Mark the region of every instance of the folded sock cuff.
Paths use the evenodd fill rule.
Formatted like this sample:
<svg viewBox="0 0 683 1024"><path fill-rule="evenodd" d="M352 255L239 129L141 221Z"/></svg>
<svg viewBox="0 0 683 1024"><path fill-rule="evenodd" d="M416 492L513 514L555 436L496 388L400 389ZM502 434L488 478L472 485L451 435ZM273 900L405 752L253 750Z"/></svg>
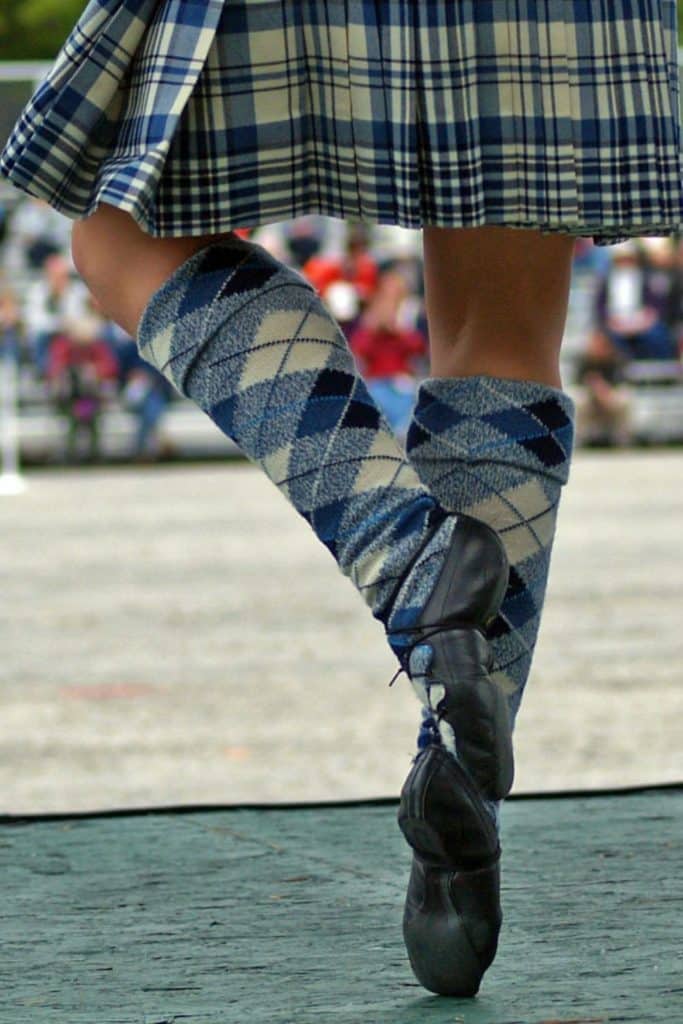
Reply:
<svg viewBox="0 0 683 1024"><path fill-rule="evenodd" d="M259 255L275 263L260 247L250 246L234 235L217 243L213 243L199 250L181 263L151 297L142 315L137 332L137 342L141 356L162 372L181 393L185 395L184 378L172 364L170 344L176 322L181 317L185 320L187 336L206 329L214 304L225 290L227 281L225 259L219 255L233 249L235 269L258 249ZM212 260L217 252L216 266L212 273Z"/></svg>
<svg viewBox="0 0 683 1024"><path fill-rule="evenodd" d="M469 464L498 462L544 475L562 484L567 482L574 437L574 402L563 390L535 382L483 376L460 378L430 378L421 383L412 423L407 438L407 449L412 459L420 459L420 449L426 445L425 454L431 461L466 459Z"/></svg>

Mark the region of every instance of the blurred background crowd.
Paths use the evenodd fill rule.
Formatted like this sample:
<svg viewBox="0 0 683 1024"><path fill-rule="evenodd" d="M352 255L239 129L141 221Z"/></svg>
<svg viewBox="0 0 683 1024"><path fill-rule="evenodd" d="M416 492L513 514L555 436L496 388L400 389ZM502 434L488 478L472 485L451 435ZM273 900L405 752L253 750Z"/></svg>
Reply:
<svg viewBox="0 0 683 1024"><path fill-rule="evenodd" d="M17 404L22 457L31 461L80 463L116 459L150 460L225 453L224 438L139 358L134 341L102 316L73 267L69 254L70 222L37 200L24 199L0 211L0 339L3 373L12 376L16 386L2 388L6 400ZM683 442L683 241L650 238L607 248L594 247L587 239L577 241L563 361L564 384L577 402L579 442L585 445L616 446ZM417 385L428 372L428 342L419 233L396 228L349 225L317 216L254 231L250 237L302 272L319 291L341 325L369 387L399 436L405 436Z"/></svg>

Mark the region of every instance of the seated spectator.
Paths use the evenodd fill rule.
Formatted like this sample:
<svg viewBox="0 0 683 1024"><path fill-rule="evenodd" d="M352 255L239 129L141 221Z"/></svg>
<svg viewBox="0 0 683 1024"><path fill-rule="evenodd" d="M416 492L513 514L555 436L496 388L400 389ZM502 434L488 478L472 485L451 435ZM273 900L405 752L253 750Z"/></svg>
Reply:
<svg viewBox="0 0 683 1024"><path fill-rule="evenodd" d="M100 457L100 419L106 399L113 394L118 370L116 362L103 338L103 325L100 319L92 315L86 315L67 323L65 332L53 338L48 351L47 374L49 392L59 414L65 419L67 430L64 456L67 461L94 461Z"/></svg>
<svg viewBox="0 0 683 1024"><path fill-rule="evenodd" d="M675 271L673 255L666 273L662 275L662 268L649 258L646 249L632 239L613 248L611 264L596 297L596 325L626 358L641 360L670 360L678 358L677 341L670 320L671 297L675 281Z"/></svg>
<svg viewBox="0 0 683 1024"><path fill-rule="evenodd" d="M656 275L661 275L661 288L668 297L668 306L666 319L671 331L674 346L677 351L679 359L683 357L683 238L672 244L670 239L655 239L659 243L666 243L659 248L654 248L650 258Z"/></svg>
<svg viewBox="0 0 683 1024"><path fill-rule="evenodd" d="M678 299L681 285L681 269L678 262L677 248L672 239L655 237L641 239L646 255L646 270L648 291L659 312L661 319L666 325L669 335L671 357L676 358L679 352L678 337L680 308Z"/></svg>
<svg viewBox="0 0 683 1024"><path fill-rule="evenodd" d="M130 372L122 396L123 404L137 417L137 429L134 437L131 455L136 461L156 460L163 454L168 456L171 445L163 442L160 433L160 426L169 404L172 392L169 384L163 376L141 360L139 366Z"/></svg>
<svg viewBox="0 0 683 1024"><path fill-rule="evenodd" d="M87 288L81 280L72 275L70 260L60 253L51 253L44 262L42 277L28 288L25 300L23 317L29 346L39 375L44 376L47 368L48 352L53 339L64 333L66 321L76 320L86 312L90 301Z"/></svg>
<svg viewBox="0 0 683 1024"><path fill-rule="evenodd" d="M348 232L346 223L342 220L315 214L311 214L288 220L260 226L251 233L250 237L253 242L261 245L278 259L300 270L312 257L320 255L327 256L340 253L344 249Z"/></svg>
<svg viewBox="0 0 683 1024"><path fill-rule="evenodd" d="M306 264L321 252L326 229L324 218L312 215L288 221L284 226L283 239L286 245L285 261L297 269L303 268Z"/></svg>
<svg viewBox="0 0 683 1024"><path fill-rule="evenodd" d="M137 461L153 460L169 452L169 445L163 441L160 432L161 424L173 394L173 388L158 371L140 357L136 343L129 335L116 325L110 322L106 326L106 340L115 356L118 367L118 383L123 406L135 416L137 423L130 454Z"/></svg>
<svg viewBox="0 0 683 1024"><path fill-rule="evenodd" d="M21 327L21 321L19 305L12 290L0 281L0 346L5 354L8 350L13 358L17 358L19 351L19 342Z"/></svg>
<svg viewBox="0 0 683 1024"><path fill-rule="evenodd" d="M574 271L580 273L588 273L603 276L607 271L611 263L609 247L596 246L590 238L577 238L574 246L573 267Z"/></svg>
<svg viewBox="0 0 683 1024"><path fill-rule="evenodd" d="M401 309L410 292L404 275L395 269L388 269L381 274L376 291L363 315L350 333L349 344L370 391L397 435L403 439L408 429L417 386L417 375L424 370L427 353L427 340L423 333L413 328L403 326L400 319Z"/></svg>
<svg viewBox="0 0 683 1024"><path fill-rule="evenodd" d="M623 370L626 360L623 354L613 344L607 335L598 329L590 334L585 351L576 364L576 383L581 386L582 392L577 404L577 438L580 443L592 446L624 446L630 443L631 392L624 379Z"/></svg>
<svg viewBox="0 0 683 1024"><path fill-rule="evenodd" d="M28 271L40 270L48 256L64 252L68 249L71 231L71 221L43 201L32 197L27 197L19 203L9 219L7 231L7 266L12 272L22 274Z"/></svg>
<svg viewBox="0 0 683 1024"><path fill-rule="evenodd" d="M379 272L376 262L368 250L368 230L362 225L349 225L345 249L341 256L325 255L317 255L308 260L303 267L303 273L324 299L330 287L342 282L353 286L358 296L359 303L364 306L373 295L378 282Z"/></svg>

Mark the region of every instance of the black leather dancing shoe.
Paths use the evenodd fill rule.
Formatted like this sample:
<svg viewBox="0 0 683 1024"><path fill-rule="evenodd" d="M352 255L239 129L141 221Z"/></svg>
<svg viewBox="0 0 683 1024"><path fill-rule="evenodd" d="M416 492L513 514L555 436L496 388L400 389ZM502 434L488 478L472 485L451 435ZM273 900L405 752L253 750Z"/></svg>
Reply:
<svg viewBox="0 0 683 1024"><path fill-rule="evenodd" d="M398 819L400 828L414 852L403 920L404 939L413 971L422 985L437 994L465 997L476 995L483 975L495 957L501 923L499 859L500 849L495 824L482 799L499 800L509 794L514 774L510 718L504 693L490 678L492 659L484 631L498 611L507 586L509 567L503 545L495 531L478 521L461 515L455 527L448 555L418 624L413 629L404 665L410 675L410 650L427 643L433 651L426 677L426 685L442 687L443 695L433 711L440 722L445 720L453 731L458 760L444 746L433 744L420 753L402 789Z"/></svg>
<svg viewBox="0 0 683 1024"><path fill-rule="evenodd" d="M446 722L453 731L459 761L464 765L482 796L491 800L502 800L511 790L514 772L510 719L505 693L489 678L494 660L484 631L499 611L508 583L509 565L503 544L495 531L481 521L463 515L457 517L448 553L436 583L417 623L403 634L410 634L410 644L402 656L403 668L411 675L411 652L420 645L428 644L433 653L426 675L427 684L443 688L443 696L433 710L438 720Z"/></svg>
<svg viewBox="0 0 683 1024"><path fill-rule="evenodd" d="M403 787L399 811L399 825L414 853L403 918L403 935L411 966L418 981L431 992L446 996L470 997L476 995L483 976L495 957L502 918L500 903L499 845L494 822L465 771L444 748L432 745L420 754Z"/></svg>

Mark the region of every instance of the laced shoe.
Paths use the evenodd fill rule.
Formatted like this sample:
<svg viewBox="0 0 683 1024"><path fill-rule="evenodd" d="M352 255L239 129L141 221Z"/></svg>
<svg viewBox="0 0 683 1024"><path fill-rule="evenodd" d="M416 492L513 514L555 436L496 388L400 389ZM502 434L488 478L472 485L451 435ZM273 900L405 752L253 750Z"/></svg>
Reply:
<svg viewBox="0 0 683 1024"><path fill-rule="evenodd" d="M508 582L508 563L500 538L489 526L469 517L459 515L451 534L447 553L433 589L416 622L388 630L389 639L411 681L438 723L440 740L419 753L402 789L397 823L414 853L404 912L403 935L413 971L422 985L438 994L463 997L476 995L484 973L495 957L502 918L500 902L500 848L495 820L485 802L504 799L512 785L514 771L510 718L504 693L490 678L492 660L484 629L498 612ZM401 594L399 590L393 621L401 623Z"/></svg>

